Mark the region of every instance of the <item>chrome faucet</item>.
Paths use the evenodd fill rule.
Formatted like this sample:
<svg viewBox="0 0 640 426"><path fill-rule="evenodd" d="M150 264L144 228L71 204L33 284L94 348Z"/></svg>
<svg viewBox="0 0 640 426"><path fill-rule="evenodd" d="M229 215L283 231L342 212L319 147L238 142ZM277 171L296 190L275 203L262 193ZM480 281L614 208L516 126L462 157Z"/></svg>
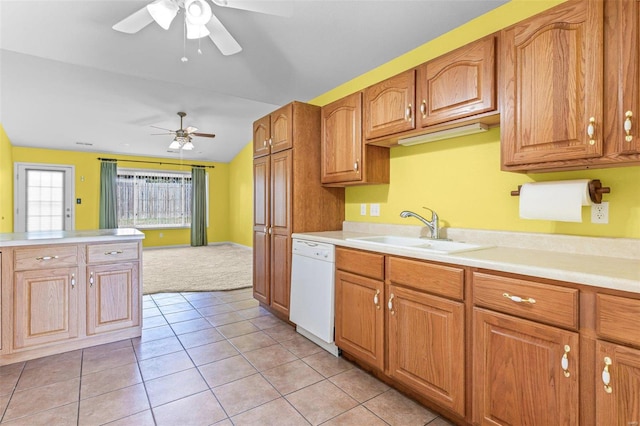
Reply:
<svg viewBox="0 0 640 426"><path fill-rule="evenodd" d="M402 211L399 215L403 218L411 217L415 217L426 225L429 229L431 233L431 238L435 239L439 239L439 218L436 212L426 207L422 207L431 212L432 216L431 221L427 220L418 214L411 211Z"/></svg>

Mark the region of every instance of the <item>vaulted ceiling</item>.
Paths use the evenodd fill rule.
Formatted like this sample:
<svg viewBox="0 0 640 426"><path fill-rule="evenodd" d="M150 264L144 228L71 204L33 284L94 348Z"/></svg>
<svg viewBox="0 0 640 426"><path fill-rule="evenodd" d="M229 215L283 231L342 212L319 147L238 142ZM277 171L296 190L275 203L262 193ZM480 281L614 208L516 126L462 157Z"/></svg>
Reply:
<svg viewBox="0 0 640 426"><path fill-rule="evenodd" d="M112 30L113 25L146 5L147 1L80 0L70 1L0 0L0 121L13 145L20 146L223 162L229 162L251 139L251 125L254 120L292 100L307 101L425 43L434 38L502 4L508 0L291 0L291 16L277 16L211 5L213 12L243 48L242 52L224 57L209 38L183 41L183 23L177 18L166 32L154 22L135 34L126 34ZM217 135L215 139L194 138L194 151L168 151L171 135L151 135L162 132L150 126L179 129L178 111L188 112L183 124Z"/></svg>

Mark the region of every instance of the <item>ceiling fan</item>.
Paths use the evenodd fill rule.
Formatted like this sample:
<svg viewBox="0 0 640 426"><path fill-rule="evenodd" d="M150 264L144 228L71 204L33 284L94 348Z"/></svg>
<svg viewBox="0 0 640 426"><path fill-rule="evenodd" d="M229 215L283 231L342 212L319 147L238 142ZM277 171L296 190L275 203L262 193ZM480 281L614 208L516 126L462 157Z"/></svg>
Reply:
<svg viewBox="0 0 640 426"><path fill-rule="evenodd" d="M136 33L154 21L164 29L167 30L178 13L183 9L186 34L187 39L197 39L208 36L214 43L223 55L232 55L243 50L240 45L213 13L207 0L154 0L154 1L115 24L112 28L117 31L131 34ZM280 16L291 16L292 3L288 1L242 0L211 0L213 5Z"/></svg>
<svg viewBox="0 0 640 426"><path fill-rule="evenodd" d="M154 126L150 126L155 128L167 131L169 133L164 133L152 134L155 135L174 135L174 140L170 143L169 149L193 150L195 145L191 142L192 136L214 138L216 134L197 132L197 128L190 126L183 128L183 118L187 115L184 111L176 113L180 116L180 128L177 130L172 130Z"/></svg>

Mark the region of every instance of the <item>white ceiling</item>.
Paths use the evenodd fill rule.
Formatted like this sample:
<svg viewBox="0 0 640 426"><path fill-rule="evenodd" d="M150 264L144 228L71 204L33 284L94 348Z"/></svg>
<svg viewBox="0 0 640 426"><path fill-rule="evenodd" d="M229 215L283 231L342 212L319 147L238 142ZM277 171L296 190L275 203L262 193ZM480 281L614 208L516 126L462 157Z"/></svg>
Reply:
<svg viewBox="0 0 640 426"><path fill-rule="evenodd" d="M212 5L213 12L242 46L243 52L223 57L208 37L200 40L201 55L197 55L198 41L188 40L186 47L187 63L180 62L183 52L182 26L177 18L167 32L154 22L136 34L130 35L111 30L113 25L146 5L149 1L82 0L68 1L0 0L0 121L13 145L20 146L223 162L229 162L251 139L251 125L254 120L293 100L308 101L502 4L508 0L342 0L294 0L292 17L280 17ZM217 134L216 139L194 138L195 151L167 152L172 136L151 136L158 131L149 126L179 129L178 111L187 111L184 125L198 127L200 132Z"/></svg>

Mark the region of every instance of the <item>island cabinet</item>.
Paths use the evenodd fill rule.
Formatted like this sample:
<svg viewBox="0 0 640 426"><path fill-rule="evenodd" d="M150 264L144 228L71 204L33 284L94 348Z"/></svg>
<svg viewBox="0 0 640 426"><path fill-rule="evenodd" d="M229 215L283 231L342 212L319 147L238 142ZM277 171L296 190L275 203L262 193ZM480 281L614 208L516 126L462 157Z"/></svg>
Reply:
<svg viewBox="0 0 640 426"><path fill-rule="evenodd" d="M140 286L138 281L140 265L139 261L140 257L138 243L121 243L119 244L95 244L87 246L87 334L91 335L138 326L141 320L140 307L137 302L140 298L139 290Z"/></svg>
<svg viewBox="0 0 640 426"><path fill-rule="evenodd" d="M412 389L433 402L463 417L465 416L465 319L463 298L464 294L464 268L389 256L387 260L388 367L387 372L389 376Z"/></svg>
<svg viewBox="0 0 640 426"><path fill-rule="evenodd" d="M362 92L357 92L322 107L321 114L321 182L327 186L340 186L389 183L389 158L390 153L388 148L366 144L362 136Z"/></svg>
<svg viewBox="0 0 640 426"><path fill-rule="evenodd" d="M25 244L2 247L2 286L1 290L2 312L2 347L0 353L0 365L26 360L94 345L140 336L141 332L141 294L142 284L140 263L142 246L139 240L120 242L116 241L102 242L99 237L86 243Z"/></svg>
<svg viewBox="0 0 640 426"><path fill-rule="evenodd" d="M480 425L507 425L520 424L543 425L580 425L579 364L580 354L578 328L578 290L535 281L528 279L475 271L472 276L473 296L473 423Z"/></svg>
<svg viewBox="0 0 640 426"><path fill-rule="evenodd" d="M596 425L629 425L640 424L640 331L638 331L638 318L640 318L640 299L607 294L598 293L596 297L595 306L595 326L598 339L596 340L594 377L595 387L595 394Z"/></svg>
<svg viewBox="0 0 640 426"><path fill-rule="evenodd" d="M289 308L291 264L291 234L295 232L309 232L341 229L344 213L344 188L323 188L320 178L320 107L298 102L293 102L270 114L270 122L272 143L267 143L271 153L254 158L253 172L254 188L253 265L253 297L279 316L288 320ZM254 123L254 129L260 127L261 119Z"/></svg>

